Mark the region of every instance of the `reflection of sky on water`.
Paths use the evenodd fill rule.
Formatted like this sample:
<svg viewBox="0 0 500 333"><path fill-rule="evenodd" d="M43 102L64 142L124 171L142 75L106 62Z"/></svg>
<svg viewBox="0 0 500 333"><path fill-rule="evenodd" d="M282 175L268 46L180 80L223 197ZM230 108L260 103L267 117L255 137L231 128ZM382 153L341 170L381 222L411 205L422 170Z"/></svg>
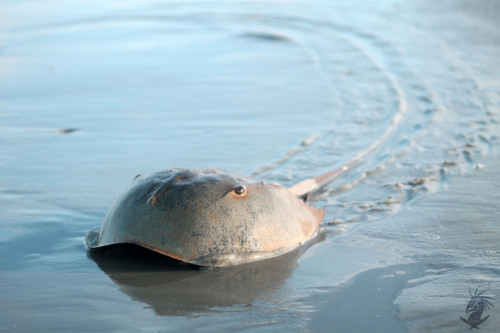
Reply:
<svg viewBox="0 0 500 333"><path fill-rule="evenodd" d="M453 203L481 197L469 192L468 177L492 169L484 159L498 144L498 38L492 13L498 12L494 2L484 1L478 7L462 1L428 5L362 1L346 4L323 2L223 2L203 1L148 4L141 2L53 2L11 1L3 4L0 46L0 248L0 301L7 306L0 318L7 325L51 331L81 325L97 330L136 329L140 323L148 330L197 328L235 330L271 327L295 330L314 327L305 325L322 304L314 298L352 290L340 284L361 271L376 279L398 265L422 262L437 266L418 278L409 275L396 303L406 323L415 323L423 305L442 322L457 303L463 311L462 285L488 282L495 293L497 283L494 260L497 227L490 217L496 213L488 200L496 196L493 182L481 180L487 194L483 203L458 209ZM325 240L280 268L278 276L267 276L274 270L262 263L261 269L205 272L193 275L199 289L184 288L190 279L181 279L163 290L160 280L145 288L132 284L127 274L99 270L94 261L86 257L82 239L88 229L100 223L111 203L136 174L172 167L221 167L244 175L286 157L278 166L258 176L287 184L337 167L376 142L394 122L394 115L406 104L401 119L360 165L327 188L314 205L326 208ZM203 317L157 316L158 312L170 313L172 303L161 303L162 293L177 287L185 305L197 307L197 300L189 291L202 292L205 281L215 292L231 281L231 272L243 283L242 298L208 299ZM438 196L434 193L446 190L449 181L461 184L453 190L463 196ZM138 275L141 281L170 274ZM83 312L95 318L91 323L75 314ZM414 198L432 198L419 206ZM400 209L412 215L398 220ZM309 147L299 144L314 135ZM69 128L79 129L66 134L57 131ZM228 284L228 290L237 290L238 284ZM468 237L473 224L476 238Z"/></svg>

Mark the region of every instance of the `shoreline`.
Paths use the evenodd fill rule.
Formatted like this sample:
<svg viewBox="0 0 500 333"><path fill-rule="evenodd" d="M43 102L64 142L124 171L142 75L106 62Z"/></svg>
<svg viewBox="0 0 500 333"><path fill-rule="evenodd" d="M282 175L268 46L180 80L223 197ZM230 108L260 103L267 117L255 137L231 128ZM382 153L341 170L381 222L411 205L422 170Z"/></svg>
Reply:
<svg viewBox="0 0 500 333"><path fill-rule="evenodd" d="M414 202L396 214L373 223L364 224L347 242L358 250L376 248L378 252L392 254L385 264L378 260L375 268L366 268L339 284L304 299L304 303L319 307L310 324L311 332L322 332L330 327L339 332L368 329L373 332L386 332L390 329L404 327L403 331L460 332L469 327L458 318L465 315L465 308L469 299L468 289L474 290L479 286L489 290L487 294L500 300L500 283L498 279L500 268L496 263L500 252L496 245L500 243L499 227L500 223L500 191L500 153L495 152L479 160L485 167L473 170L463 176L455 176L446 181L444 188ZM479 327L489 330L500 326L500 316L494 306L490 318ZM470 230L470 239L465 238L462 231L465 227ZM433 301L423 301L423 296ZM352 320L346 321L349 316Z"/></svg>

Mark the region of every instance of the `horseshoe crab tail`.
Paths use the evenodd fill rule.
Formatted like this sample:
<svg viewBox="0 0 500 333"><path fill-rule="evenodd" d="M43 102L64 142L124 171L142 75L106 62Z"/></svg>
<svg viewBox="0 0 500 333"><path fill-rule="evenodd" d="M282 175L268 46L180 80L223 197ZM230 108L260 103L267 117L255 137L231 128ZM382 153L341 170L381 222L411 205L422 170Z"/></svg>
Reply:
<svg viewBox="0 0 500 333"><path fill-rule="evenodd" d="M321 189L337 177L347 171L352 169L358 165L362 163L362 158L356 158L356 157L351 160L341 167L312 178L305 179L295 184L288 188L290 192L298 197L306 202L309 195Z"/></svg>

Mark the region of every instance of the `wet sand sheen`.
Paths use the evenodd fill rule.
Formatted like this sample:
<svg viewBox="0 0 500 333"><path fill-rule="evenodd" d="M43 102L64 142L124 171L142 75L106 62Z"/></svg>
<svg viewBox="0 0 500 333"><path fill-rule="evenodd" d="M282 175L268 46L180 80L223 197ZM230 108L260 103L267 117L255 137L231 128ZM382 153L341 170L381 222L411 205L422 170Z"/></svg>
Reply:
<svg viewBox="0 0 500 333"><path fill-rule="evenodd" d="M333 287L323 289L317 294L306 297L300 301L318 309L310 322L311 331L325 331L332 327L339 332L362 331L367 330L381 332L390 330L403 331L424 331L457 332L469 328L459 320L458 315L465 316L465 310L469 297L468 289L489 289L488 294L497 298L500 293L499 268L496 263L499 253L497 248L499 208L496 204L500 199L498 191L500 156L497 152L485 160L484 169L474 171L461 178L455 178L448 183L446 190L415 202L401 213L378 223L366 225L341 241L353 251L377 247L377 268L369 268L352 278ZM319 253L307 265L313 270L325 262L317 259L326 257L331 248L320 243ZM500 324L500 318L494 314L480 328L493 332ZM345 316L352 319L345 322ZM488 198L483 197L488 192Z"/></svg>
<svg viewBox="0 0 500 333"><path fill-rule="evenodd" d="M490 0L474 6L464 1L409 5L395 2L342 4L312 3L247 3L247 7L224 2L166 3L158 5L129 2L79 10L38 11L36 3L24 1L5 5L11 18L2 24L5 36L0 57L0 176L0 268L0 331L172 331L187 330L234 331L325 331L369 327L376 331L461 331L467 328L458 316L463 315L468 297L467 289L483 285L498 299L500 287L498 264L498 158L500 99L497 22L490 17L500 9ZM259 177L289 185L344 165L355 156L359 161L312 199L327 212L322 234L312 246L269 261L222 270L199 270L123 247L105 255L87 257L82 238L90 227L100 224L109 206L134 175L171 167L220 167L245 175L259 169ZM481 329L498 328L500 318L493 313Z"/></svg>

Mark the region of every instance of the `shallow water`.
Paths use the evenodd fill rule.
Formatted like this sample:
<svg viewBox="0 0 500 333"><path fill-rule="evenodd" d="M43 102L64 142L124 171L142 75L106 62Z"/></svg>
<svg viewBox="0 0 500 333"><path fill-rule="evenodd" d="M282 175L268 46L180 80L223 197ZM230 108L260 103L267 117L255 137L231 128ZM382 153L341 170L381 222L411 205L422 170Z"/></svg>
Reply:
<svg viewBox="0 0 500 333"><path fill-rule="evenodd" d="M411 4L397 1L336 3L319 1L229 2L219 1L78 3L11 1L3 2L0 44L0 296L2 307L0 330L15 331L283 331L364 331L460 331L468 327L457 317L464 314L469 289L481 285L500 298L498 199L498 160L500 96L500 36L497 16L500 8L493 0L474 4L464 1ZM82 241L86 230L100 224L108 208L135 175L173 167L217 167L287 185L341 167L353 159L358 163L312 198L315 206L327 209L322 231L315 244L272 260L220 270L198 270L124 247L103 255L87 255ZM495 310L481 328L492 330L500 325L500 315Z"/></svg>

